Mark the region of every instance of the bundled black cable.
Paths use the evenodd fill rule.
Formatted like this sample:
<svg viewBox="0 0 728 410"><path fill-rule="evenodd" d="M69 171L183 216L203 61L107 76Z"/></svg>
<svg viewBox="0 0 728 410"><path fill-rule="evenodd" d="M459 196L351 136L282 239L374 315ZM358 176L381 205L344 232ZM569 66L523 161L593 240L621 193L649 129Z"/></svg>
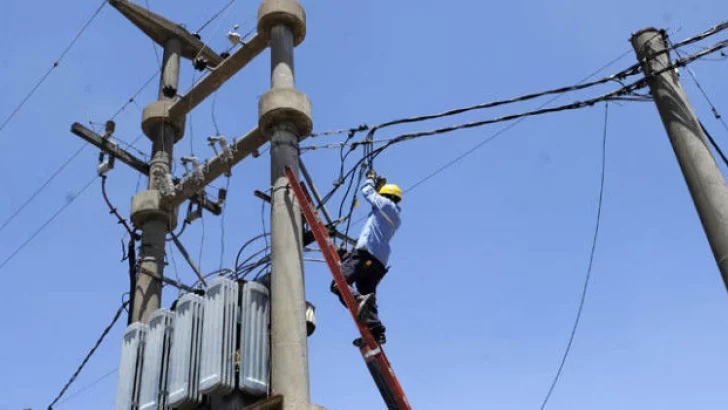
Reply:
<svg viewBox="0 0 728 410"><path fill-rule="evenodd" d="M136 285L137 262L136 253L136 241L134 235L129 239L128 246L128 256L127 256L129 271L129 279L130 285L129 292L129 305L133 308L134 304L134 300ZM132 314L130 310L127 323L129 326L132 322Z"/></svg>
<svg viewBox="0 0 728 410"><path fill-rule="evenodd" d="M68 389L75 381L80 373L94 354L120 317L122 313L130 302L125 300L116 312L112 320L103 331L102 333L94 345L87 354L77 369L66 384L64 386L56 397L47 408L47 410L53 410L53 408L63 396Z"/></svg>

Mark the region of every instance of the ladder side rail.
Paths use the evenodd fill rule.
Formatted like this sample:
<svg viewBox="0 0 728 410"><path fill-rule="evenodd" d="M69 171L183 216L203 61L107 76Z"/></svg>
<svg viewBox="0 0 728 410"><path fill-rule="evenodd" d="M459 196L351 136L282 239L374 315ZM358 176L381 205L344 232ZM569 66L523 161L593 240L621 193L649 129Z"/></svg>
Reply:
<svg viewBox="0 0 728 410"><path fill-rule="evenodd" d="M298 180L293 172L289 167L285 171L295 195L299 202L299 205L306 219L328 265L334 277L335 282L355 323L356 323L368 347L373 350L378 347L367 328L358 322L357 315L357 306L353 296L350 291L341 269L339 257L330 241L330 238L317 214L313 212L311 201L306 190Z"/></svg>
<svg viewBox="0 0 728 410"><path fill-rule="evenodd" d="M287 177L297 199L302 212L311 229L334 278L336 284L359 331L365 342L365 346L361 348L362 355L369 367L371 361L376 361L380 371L400 410L412 410L387 358L381 346L377 344L366 326L360 323L357 317L357 305L346 281L341 268L339 256L331 242L330 237L323 223L314 208L310 197L306 189L298 180L291 168L287 167L285 171Z"/></svg>

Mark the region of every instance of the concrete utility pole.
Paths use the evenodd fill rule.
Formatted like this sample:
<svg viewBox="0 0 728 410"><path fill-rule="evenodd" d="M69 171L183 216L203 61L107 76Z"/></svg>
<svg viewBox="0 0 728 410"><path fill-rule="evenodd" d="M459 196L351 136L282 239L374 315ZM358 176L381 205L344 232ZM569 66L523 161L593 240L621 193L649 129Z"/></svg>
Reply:
<svg viewBox="0 0 728 410"><path fill-rule="evenodd" d="M653 28L646 28L633 35L631 40L637 56L646 75L650 76L648 84L691 194L726 287L728 288L728 188L711 152L702 131L700 123L693 111L679 80L677 70L669 70L655 76L651 75L671 65L669 53L665 52L667 45L665 34Z"/></svg>
<svg viewBox="0 0 728 410"><path fill-rule="evenodd" d="M150 165L148 190L134 196L132 208L132 222L142 228L140 267L132 310L132 321L146 321L151 314L160 307L163 272L165 257L165 244L166 233L173 230L177 220L176 212L171 212L165 207L160 206L161 193L168 192L173 189L170 175L174 144L182 135L184 128L184 122L172 122L166 113L177 92L178 86L181 43L177 38L171 37L165 44L158 100L152 103L144 109L142 126L145 133L152 141L152 154Z"/></svg>
<svg viewBox="0 0 728 410"><path fill-rule="evenodd" d="M271 381L273 394L280 394L285 398L283 407L287 410L306 410L311 409L309 385L305 293L304 287L301 218L300 209L285 174L285 167L291 167L295 173L299 173L299 140L312 132L311 104L305 94L295 89L293 48L304 40L306 31L305 12L295 0L265 0L259 9L258 34L268 37L271 51L271 88L259 101L259 129L271 140L271 175L272 189L271 224L272 258L271 291L272 312L271 327Z"/></svg>
<svg viewBox="0 0 728 410"><path fill-rule="evenodd" d="M143 110L142 128L153 144L151 162L147 164L99 135L77 123L71 127L75 134L138 171L149 176L148 190L138 193L132 199L131 218L134 226L142 230L141 261L132 313L132 321L146 321L160 305L166 233L173 232L177 224L179 206L189 199L216 214L220 213L221 204L208 201L204 196L205 186L229 171L247 156L257 156L259 148L269 141L271 145L271 221L272 251L271 296L271 399L255 404L252 408L283 408L287 410L310 410L323 408L310 403L307 345L307 323L303 268L302 229L301 213L285 174L286 166L299 172L299 141L310 135L313 127L311 104L305 94L295 89L294 76L293 49L304 40L306 33L306 18L304 10L296 0L264 0L258 9L258 33L229 56L218 55L180 25L126 0L109 0L109 3L164 49L164 58L158 99ZM269 46L271 50L271 89L260 99L258 126L230 144L222 137L216 140L223 150L178 182L170 175L174 144L183 137L186 115ZM178 99L178 86L180 57L194 61L195 67L210 69L205 77ZM246 401L239 391L224 397L215 396L207 408L238 410Z"/></svg>

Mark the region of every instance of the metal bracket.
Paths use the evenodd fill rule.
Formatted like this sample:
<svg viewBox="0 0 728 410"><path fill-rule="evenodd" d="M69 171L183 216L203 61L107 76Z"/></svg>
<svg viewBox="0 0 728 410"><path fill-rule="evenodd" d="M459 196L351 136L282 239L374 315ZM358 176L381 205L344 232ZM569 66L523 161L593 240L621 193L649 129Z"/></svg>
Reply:
<svg viewBox="0 0 728 410"><path fill-rule="evenodd" d="M114 168L115 162L115 158L113 155L109 155L108 161L105 157L107 156L102 150L99 154L99 159L97 167L97 171L99 176L103 176L109 171Z"/></svg>
<svg viewBox="0 0 728 410"><path fill-rule="evenodd" d="M225 173L225 176L230 177L232 168L234 164L234 152L232 147L228 144L226 139L222 136L216 136L214 137L208 137L208 141L214 152L216 156L220 157L224 163L228 165L228 169ZM217 152L216 143L220 145L222 152L221 154Z"/></svg>

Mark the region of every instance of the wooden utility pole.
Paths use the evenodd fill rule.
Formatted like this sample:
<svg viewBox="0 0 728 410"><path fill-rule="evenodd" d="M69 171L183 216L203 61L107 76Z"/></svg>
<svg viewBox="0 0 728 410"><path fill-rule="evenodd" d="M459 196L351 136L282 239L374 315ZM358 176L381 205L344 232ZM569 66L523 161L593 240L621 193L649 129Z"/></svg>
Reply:
<svg viewBox="0 0 728 410"><path fill-rule="evenodd" d="M728 188L707 143L699 121L692 109L680 82L676 69L664 70L672 65L664 33L653 28L646 28L633 35L631 40L638 59L642 64L653 97L682 171L720 271L725 285L728 289Z"/></svg>

